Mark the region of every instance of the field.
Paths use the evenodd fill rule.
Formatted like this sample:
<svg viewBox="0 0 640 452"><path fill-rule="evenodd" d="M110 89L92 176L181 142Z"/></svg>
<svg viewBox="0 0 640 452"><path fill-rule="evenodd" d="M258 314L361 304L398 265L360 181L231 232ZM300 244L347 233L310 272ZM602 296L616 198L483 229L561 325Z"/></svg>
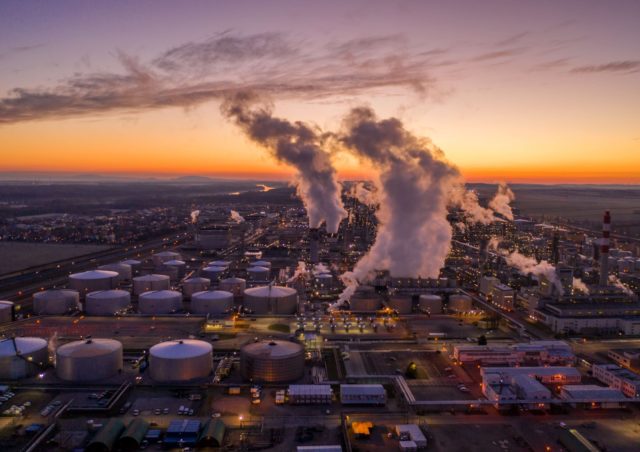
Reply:
<svg viewBox="0 0 640 452"><path fill-rule="evenodd" d="M4 274L34 266L71 258L107 249L109 246L94 245L45 244L16 242L0 242L0 255L2 258L0 261L0 274Z"/></svg>

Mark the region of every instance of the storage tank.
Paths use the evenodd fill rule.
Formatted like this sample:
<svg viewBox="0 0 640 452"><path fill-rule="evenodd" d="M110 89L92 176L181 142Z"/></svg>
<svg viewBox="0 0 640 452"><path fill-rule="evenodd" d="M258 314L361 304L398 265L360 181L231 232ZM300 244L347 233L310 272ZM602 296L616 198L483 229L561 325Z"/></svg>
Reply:
<svg viewBox="0 0 640 452"><path fill-rule="evenodd" d="M129 281L132 279L132 266L121 262L119 263L115 263L103 265L98 267L98 270L115 271L118 275L118 282Z"/></svg>
<svg viewBox="0 0 640 452"><path fill-rule="evenodd" d="M19 337L0 340L0 379L10 379L12 380L24 378L36 375L49 362L48 343L45 339L30 337Z"/></svg>
<svg viewBox="0 0 640 452"><path fill-rule="evenodd" d="M259 260L249 263L250 267L265 267L269 269L271 269L271 262L264 260Z"/></svg>
<svg viewBox="0 0 640 452"><path fill-rule="evenodd" d="M208 263L208 266L213 267L221 267L226 269L227 268L231 265L231 261L220 260L216 260Z"/></svg>
<svg viewBox="0 0 640 452"><path fill-rule="evenodd" d="M107 379L119 373L123 367L123 346L119 341L111 339L90 339L71 342L58 347L56 351L56 373L59 378L66 381L83 382Z"/></svg>
<svg viewBox="0 0 640 452"><path fill-rule="evenodd" d="M420 310L425 311L431 314L442 314L442 297L438 295L432 294L422 294L419 298L419 306Z"/></svg>
<svg viewBox="0 0 640 452"><path fill-rule="evenodd" d="M138 303L138 309L140 313L153 315L160 314L169 314L183 309L182 300L182 294L179 292L171 290L159 290L157 291L151 291L143 293L139 296Z"/></svg>
<svg viewBox="0 0 640 452"><path fill-rule="evenodd" d="M133 278L133 291L134 295L139 295L145 292L157 290L166 290L170 288L170 280L169 276L165 275L154 274L150 274Z"/></svg>
<svg viewBox="0 0 640 452"><path fill-rule="evenodd" d="M246 280L242 278L230 277L232 278L227 278L220 281L218 288L221 290L227 291L232 293L236 299L242 298L246 289Z"/></svg>
<svg viewBox="0 0 640 452"><path fill-rule="evenodd" d="M33 310L36 315L61 315L80 308L79 298L79 294L76 290L62 289L52 289L39 292L33 294Z"/></svg>
<svg viewBox="0 0 640 452"><path fill-rule="evenodd" d="M203 291L195 293L191 298L191 302L190 311L194 314L207 315L205 314L220 315L228 312L233 308L234 302L234 297L231 292L216 290L210 291Z"/></svg>
<svg viewBox="0 0 640 452"><path fill-rule="evenodd" d="M349 301L350 310L356 312L374 312L378 310L382 307L382 299L372 286L358 286L356 290Z"/></svg>
<svg viewBox="0 0 640 452"><path fill-rule="evenodd" d="M182 278L185 276L186 270L186 264L184 261L180 260L170 260L165 262L164 261L163 267L165 268L169 267L171 268L175 268L177 272L177 278Z"/></svg>
<svg viewBox="0 0 640 452"><path fill-rule="evenodd" d="M156 274L160 275L164 275L169 277L170 281L178 281L179 277L179 271L177 267L172 266L168 266L162 265L154 270Z"/></svg>
<svg viewBox="0 0 640 452"><path fill-rule="evenodd" d="M14 311L15 307L13 302L1 300L0 303L0 323L9 322L13 321L15 316Z"/></svg>
<svg viewBox="0 0 640 452"><path fill-rule="evenodd" d="M119 280L119 274L113 271L97 270L83 272L69 275L69 287L74 290L78 291L81 297L85 297L86 293L101 290L107 290L116 288Z"/></svg>
<svg viewBox="0 0 640 452"><path fill-rule="evenodd" d="M116 290L98 291L88 293L85 300L84 311L87 315L105 316L114 315L127 309L131 303L131 295L128 291L115 289Z"/></svg>
<svg viewBox="0 0 640 452"><path fill-rule="evenodd" d="M200 272L200 274L202 277L210 279L210 281L214 282L219 280L222 275L226 270L226 267L214 266L204 267Z"/></svg>
<svg viewBox="0 0 640 452"><path fill-rule="evenodd" d="M164 251L153 254L152 259L154 266L159 267L164 263L168 261L175 260L181 260L181 256L179 253L171 251Z"/></svg>
<svg viewBox="0 0 640 452"><path fill-rule="evenodd" d="M395 294L390 297L388 304L391 309L397 311L400 315L410 314L412 311L413 302L412 304L412 297L409 295L405 295Z"/></svg>
<svg viewBox="0 0 640 452"><path fill-rule="evenodd" d="M188 382L194 380L205 378L210 375L213 369L213 348L211 344L198 340L185 339L181 340L163 342L155 345L149 350L149 364L150 374L153 379L158 382Z"/></svg>
<svg viewBox="0 0 640 452"><path fill-rule="evenodd" d="M142 264L142 262L138 260L134 259L126 259L128 260L123 260L121 263L128 265L132 268L132 275L134 276L139 275Z"/></svg>
<svg viewBox="0 0 640 452"><path fill-rule="evenodd" d="M262 286L251 288L244 290L244 295L243 306L256 314L267 314L286 315L293 314L297 311L298 296L297 291L292 288L280 286Z"/></svg>
<svg viewBox="0 0 640 452"><path fill-rule="evenodd" d="M258 266L254 266L247 269L247 273L249 281L268 281L270 274L270 269L266 267Z"/></svg>
<svg viewBox="0 0 640 452"><path fill-rule="evenodd" d="M241 348L241 370L243 378L248 381L257 382L279 383L293 381L302 377L304 373L304 351L302 346L296 343L280 340L273 340L269 341L261 341L247 344Z"/></svg>
<svg viewBox="0 0 640 452"><path fill-rule="evenodd" d="M459 313L472 311L473 309L472 299L468 296L463 294L449 296L448 309L453 312Z"/></svg>
<svg viewBox="0 0 640 452"><path fill-rule="evenodd" d="M201 277L195 277L187 279L183 282L183 294L186 298L190 299L194 293L202 291L208 290L211 284L210 279Z"/></svg>

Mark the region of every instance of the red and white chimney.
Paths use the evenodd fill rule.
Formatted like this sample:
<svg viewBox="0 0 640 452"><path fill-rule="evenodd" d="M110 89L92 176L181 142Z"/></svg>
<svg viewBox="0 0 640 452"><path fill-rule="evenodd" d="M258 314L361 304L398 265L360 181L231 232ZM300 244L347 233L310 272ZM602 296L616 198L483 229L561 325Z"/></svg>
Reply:
<svg viewBox="0 0 640 452"><path fill-rule="evenodd" d="M603 222L602 236L600 244L600 272L599 285L604 286L608 285L608 276L609 251L610 241L611 219L609 211L605 211Z"/></svg>

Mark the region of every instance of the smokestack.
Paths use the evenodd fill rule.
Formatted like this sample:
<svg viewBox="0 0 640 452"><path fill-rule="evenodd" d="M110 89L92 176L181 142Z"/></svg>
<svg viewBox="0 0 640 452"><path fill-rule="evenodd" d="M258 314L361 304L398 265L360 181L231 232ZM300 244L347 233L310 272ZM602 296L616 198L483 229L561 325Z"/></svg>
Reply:
<svg viewBox="0 0 640 452"><path fill-rule="evenodd" d="M600 273L599 286L607 286L609 273L608 269L610 237L611 219L609 211L605 211L604 216L603 223L602 236L600 246Z"/></svg>
<svg viewBox="0 0 640 452"><path fill-rule="evenodd" d="M312 264L319 264L319 232L318 228L309 228L309 246L310 260Z"/></svg>

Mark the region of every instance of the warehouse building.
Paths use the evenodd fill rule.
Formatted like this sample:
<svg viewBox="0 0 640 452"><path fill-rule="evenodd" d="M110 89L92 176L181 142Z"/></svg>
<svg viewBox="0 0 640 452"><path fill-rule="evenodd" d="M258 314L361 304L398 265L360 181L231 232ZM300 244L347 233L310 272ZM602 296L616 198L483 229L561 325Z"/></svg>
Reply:
<svg viewBox="0 0 640 452"><path fill-rule="evenodd" d="M289 402L292 404L332 404L332 390L330 385L290 385L288 389Z"/></svg>
<svg viewBox="0 0 640 452"><path fill-rule="evenodd" d="M342 384L340 387L340 400L343 405L385 405L387 398L386 392L384 388L381 384Z"/></svg>
<svg viewBox="0 0 640 452"><path fill-rule="evenodd" d="M610 364L598 365L594 364L591 369L593 377L612 388L620 390L625 396L635 398L640 396L640 375L614 364Z"/></svg>

